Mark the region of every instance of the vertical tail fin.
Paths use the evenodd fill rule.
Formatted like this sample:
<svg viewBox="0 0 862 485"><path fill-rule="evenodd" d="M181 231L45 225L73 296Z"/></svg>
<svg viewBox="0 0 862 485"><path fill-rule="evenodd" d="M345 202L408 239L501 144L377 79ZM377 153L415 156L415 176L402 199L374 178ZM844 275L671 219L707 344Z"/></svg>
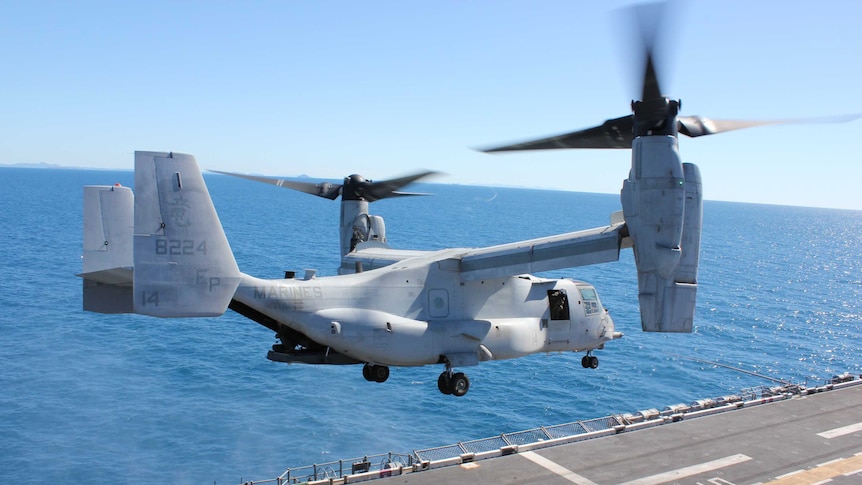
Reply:
<svg viewBox="0 0 862 485"><path fill-rule="evenodd" d="M134 204L132 192L128 187L117 186L85 186L84 195L83 274L83 310L104 313L128 313L133 311L132 298L132 277L133 255L132 249Z"/></svg>
<svg viewBox="0 0 862 485"><path fill-rule="evenodd" d="M156 152L135 152L134 265L134 312L154 316L169 317L216 316L224 313L240 281L240 273L194 156L184 154Z"/></svg>

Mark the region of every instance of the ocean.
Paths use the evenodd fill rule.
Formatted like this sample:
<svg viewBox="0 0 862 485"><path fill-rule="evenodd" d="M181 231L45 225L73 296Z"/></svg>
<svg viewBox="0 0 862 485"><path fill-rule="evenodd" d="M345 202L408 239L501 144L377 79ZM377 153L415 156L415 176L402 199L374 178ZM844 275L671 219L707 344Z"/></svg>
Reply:
<svg viewBox="0 0 862 485"><path fill-rule="evenodd" d="M0 168L0 483L198 483L237 484L243 480L272 478L293 467L392 451L402 453L521 430L725 395L770 381L756 375L818 384L836 373L862 371L862 212L705 201L695 331L685 335L648 334L640 331L635 270L631 250L624 250L619 262L546 274L592 282L623 336L596 353L602 363L597 370L582 369L578 353L538 355L461 369L471 378L471 391L461 399L440 394L435 384L442 367L394 368L386 384L365 382L359 366L318 366L277 364L264 358L275 338L269 330L230 311L220 318L160 319L135 315L101 315L81 311L82 188L86 184L134 184L132 171ZM620 209L619 195L419 183L409 189L434 193L431 197L388 199L371 204L372 213L384 216L391 246L413 249L484 246L606 225L612 212ZM335 274L338 263L338 203L249 181L207 174L206 181L241 270L259 277L280 278L286 270L317 269L320 275Z"/></svg>

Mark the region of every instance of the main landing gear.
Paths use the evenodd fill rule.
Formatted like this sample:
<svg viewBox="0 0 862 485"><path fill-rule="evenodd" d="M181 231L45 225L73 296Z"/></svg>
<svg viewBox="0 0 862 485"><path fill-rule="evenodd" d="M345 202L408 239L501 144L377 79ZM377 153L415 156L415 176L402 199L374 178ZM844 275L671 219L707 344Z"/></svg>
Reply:
<svg viewBox="0 0 862 485"><path fill-rule="evenodd" d="M468 392L470 386L470 382L468 378L464 373L458 372L454 372L452 368L447 365L447 369L438 377L438 388L441 393L460 397L464 395ZM390 374L389 366L366 363L363 367L362 373L364 378L368 381L381 383L386 381Z"/></svg>
<svg viewBox="0 0 862 485"><path fill-rule="evenodd" d="M583 368L589 368L596 369L599 364L599 359L595 356L591 355L591 352L588 352L582 359L581 363Z"/></svg>
<svg viewBox="0 0 862 485"><path fill-rule="evenodd" d="M368 381L381 383L386 381L388 379L390 372L388 366L379 365L375 365L366 363L363 367L362 373L364 378Z"/></svg>
<svg viewBox="0 0 862 485"><path fill-rule="evenodd" d="M442 394L453 395L459 397L465 395L468 391L470 386L470 382L468 378L464 373L458 372L454 372L448 365L447 368L438 378L438 388Z"/></svg>

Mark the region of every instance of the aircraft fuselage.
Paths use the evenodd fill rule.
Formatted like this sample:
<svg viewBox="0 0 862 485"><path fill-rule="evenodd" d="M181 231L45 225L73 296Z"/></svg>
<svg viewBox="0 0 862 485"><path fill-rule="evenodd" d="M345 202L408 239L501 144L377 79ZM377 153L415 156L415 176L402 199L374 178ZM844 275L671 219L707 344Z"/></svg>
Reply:
<svg viewBox="0 0 862 485"><path fill-rule="evenodd" d="M601 347L606 341L618 337L611 319L591 285L567 279L548 279L525 275L486 280L462 281L457 270L457 258L416 258L375 270L348 275L307 279L264 280L244 275L234 299L344 356L363 362L393 366L419 366L447 361L455 365L475 365L481 360L497 360L515 358L538 352L567 351L587 351Z"/></svg>

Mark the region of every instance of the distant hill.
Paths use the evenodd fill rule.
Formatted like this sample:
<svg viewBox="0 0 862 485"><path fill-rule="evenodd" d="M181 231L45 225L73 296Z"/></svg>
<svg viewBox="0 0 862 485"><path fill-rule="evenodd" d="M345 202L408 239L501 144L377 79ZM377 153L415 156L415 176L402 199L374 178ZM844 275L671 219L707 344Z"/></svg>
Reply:
<svg viewBox="0 0 862 485"><path fill-rule="evenodd" d="M22 168L75 168L73 167L65 167L57 164L53 164L41 162L42 163L24 163L4 164L0 164L0 166Z"/></svg>
<svg viewBox="0 0 862 485"><path fill-rule="evenodd" d="M64 165L41 162L39 163L16 163L6 164L0 163L0 168L16 168L39 169L53 169L76 170L92 170L99 171L97 170L110 171L125 171L134 170L131 168L115 168L93 167L85 167Z"/></svg>

